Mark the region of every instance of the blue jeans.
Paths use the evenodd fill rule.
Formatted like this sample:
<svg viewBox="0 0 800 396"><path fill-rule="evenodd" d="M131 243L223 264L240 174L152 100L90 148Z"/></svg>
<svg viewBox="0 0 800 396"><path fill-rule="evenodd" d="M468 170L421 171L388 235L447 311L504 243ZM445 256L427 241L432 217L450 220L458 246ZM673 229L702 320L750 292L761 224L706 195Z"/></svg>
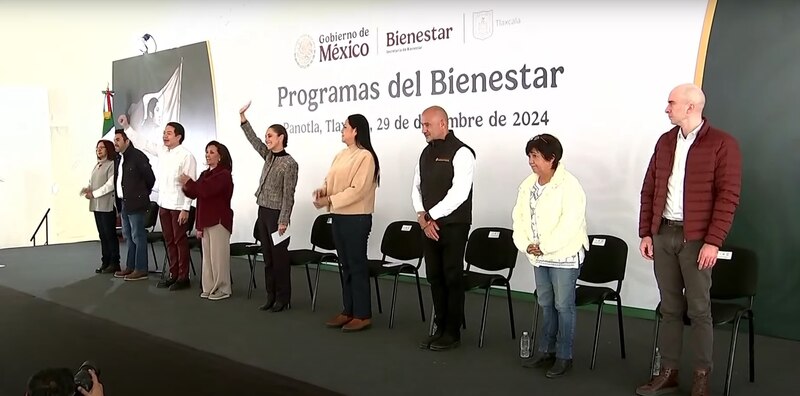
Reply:
<svg viewBox="0 0 800 396"><path fill-rule="evenodd" d="M145 211L131 212L126 211L123 203L123 209L121 213L122 230L127 246L127 251L126 268L130 270L134 270L142 272L148 272L147 239L146 231L144 225Z"/></svg>
<svg viewBox="0 0 800 396"><path fill-rule="evenodd" d="M342 271L342 281L343 314L360 319L366 319L371 318L371 287L369 281L369 268L367 262L367 252L368 238L372 224L372 215L343 215L333 214L332 230L338 256Z"/></svg>
<svg viewBox="0 0 800 396"><path fill-rule="evenodd" d="M573 346L576 318L575 289L580 269L573 269L536 266L534 270L538 303L542 310L543 321L538 342L538 351L545 353L555 353L557 359L572 359Z"/></svg>

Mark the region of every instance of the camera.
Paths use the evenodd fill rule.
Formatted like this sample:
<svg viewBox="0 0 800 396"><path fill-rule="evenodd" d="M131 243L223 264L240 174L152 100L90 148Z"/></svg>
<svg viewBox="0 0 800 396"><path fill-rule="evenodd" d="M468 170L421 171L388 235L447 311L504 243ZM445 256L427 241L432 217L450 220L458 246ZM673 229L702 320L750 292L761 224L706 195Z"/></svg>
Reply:
<svg viewBox="0 0 800 396"><path fill-rule="evenodd" d="M98 378L98 380L100 376L100 372L96 365L90 361L85 361L79 368L74 377L74 383L76 387L76 395L80 395L80 391L77 391L77 387L81 387L87 391L91 391L93 387L93 381L89 370L93 370Z"/></svg>

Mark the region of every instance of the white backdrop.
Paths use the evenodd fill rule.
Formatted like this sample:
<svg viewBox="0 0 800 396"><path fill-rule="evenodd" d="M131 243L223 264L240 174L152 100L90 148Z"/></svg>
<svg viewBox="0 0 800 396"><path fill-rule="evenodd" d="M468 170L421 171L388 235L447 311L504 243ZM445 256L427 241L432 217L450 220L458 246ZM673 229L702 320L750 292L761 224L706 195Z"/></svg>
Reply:
<svg viewBox="0 0 800 396"><path fill-rule="evenodd" d="M51 133L48 123L48 91L42 87L24 86L8 87L0 87L0 136L4 143L0 147L0 220L0 248L31 246L29 239L42 217L52 205L53 196L56 192L51 173ZM37 245L44 244L46 239L45 226L43 225L36 238ZM79 188L75 188L74 195L78 194Z"/></svg>
<svg viewBox="0 0 800 396"><path fill-rule="evenodd" d="M413 168L426 142L412 122L426 106L441 105L453 116L483 117L482 127L452 126L456 134L477 151L473 226L511 226L510 214L519 182L530 173L523 147L533 135L546 132L559 136L565 148L564 165L580 179L587 194L589 232L618 235L629 243L629 260L623 299L626 306L653 308L658 301L651 265L638 256L638 203L642 178L656 138L670 127L663 111L670 88L693 79L706 4L703 0L671 2L537 2L517 5L510 2L477 2L458 7L410 4L284 6L264 14L259 20L236 32L210 39L218 114L218 138L230 148L234 157L235 211L234 240L249 240L256 215L255 197L262 161L246 141L239 127L238 108L249 100L254 100L248 116L260 136L271 123L285 123L291 132L288 150L299 162L300 170L293 221L292 249L308 246L310 224L319 213L311 204L311 191L320 184L336 152L342 149L338 125L351 113L362 113L371 121L373 142L381 162L382 174L370 243L370 256L379 256L380 239L388 222L414 218L410 195ZM488 81L498 71L501 88L440 94L441 85L432 83L436 70L471 81L473 73L484 73ZM407 45L389 46L388 34L415 34L443 28L449 37ZM521 256L512 283L514 290L533 291L533 270ZM401 79L415 78L418 71L420 80L411 87L412 96L391 97L390 84L399 72ZM365 97L328 97L340 87L365 83L369 87ZM544 68L547 79L545 87L522 87L519 69L530 68L526 83L539 83L537 68ZM326 89L322 102L309 105L308 92ZM355 44L361 56L333 60ZM489 117L495 113L506 116L506 125L490 125ZM510 84L506 79L508 70L517 70L517 84ZM516 115L538 113L539 125ZM395 128L397 117L410 120L408 128ZM338 39L352 31L355 38ZM526 125L513 125L519 117Z"/></svg>

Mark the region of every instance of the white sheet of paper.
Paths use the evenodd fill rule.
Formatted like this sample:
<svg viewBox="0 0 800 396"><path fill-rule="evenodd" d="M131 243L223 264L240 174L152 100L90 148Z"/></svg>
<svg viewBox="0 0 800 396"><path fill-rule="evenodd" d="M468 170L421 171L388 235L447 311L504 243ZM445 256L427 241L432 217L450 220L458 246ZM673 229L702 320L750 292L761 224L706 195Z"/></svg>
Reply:
<svg viewBox="0 0 800 396"><path fill-rule="evenodd" d="M731 260L732 258L732 251L718 251L718 254L717 259L724 260Z"/></svg>
<svg viewBox="0 0 800 396"><path fill-rule="evenodd" d="M278 231L272 232L271 237L273 242L273 246L277 245L281 243L291 236L288 228L287 229L283 234L284 235L279 235Z"/></svg>

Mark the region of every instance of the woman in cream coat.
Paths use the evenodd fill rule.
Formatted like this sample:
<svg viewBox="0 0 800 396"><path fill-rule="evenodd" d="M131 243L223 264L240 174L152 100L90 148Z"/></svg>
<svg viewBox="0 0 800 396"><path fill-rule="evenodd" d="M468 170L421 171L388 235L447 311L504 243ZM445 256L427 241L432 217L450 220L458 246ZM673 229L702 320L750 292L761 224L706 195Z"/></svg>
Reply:
<svg viewBox="0 0 800 396"><path fill-rule="evenodd" d="M526 367L548 368L547 377L554 378L564 375L572 366L572 352L576 318L575 289L582 262L589 245L585 215L586 201L585 194L578 180L559 163L564 151L558 139L549 134L541 134L528 141L525 150L533 173L521 183L513 213L513 239L517 248L525 254L533 266L539 305L544 313L537 351L522 364Z"/></svg>

